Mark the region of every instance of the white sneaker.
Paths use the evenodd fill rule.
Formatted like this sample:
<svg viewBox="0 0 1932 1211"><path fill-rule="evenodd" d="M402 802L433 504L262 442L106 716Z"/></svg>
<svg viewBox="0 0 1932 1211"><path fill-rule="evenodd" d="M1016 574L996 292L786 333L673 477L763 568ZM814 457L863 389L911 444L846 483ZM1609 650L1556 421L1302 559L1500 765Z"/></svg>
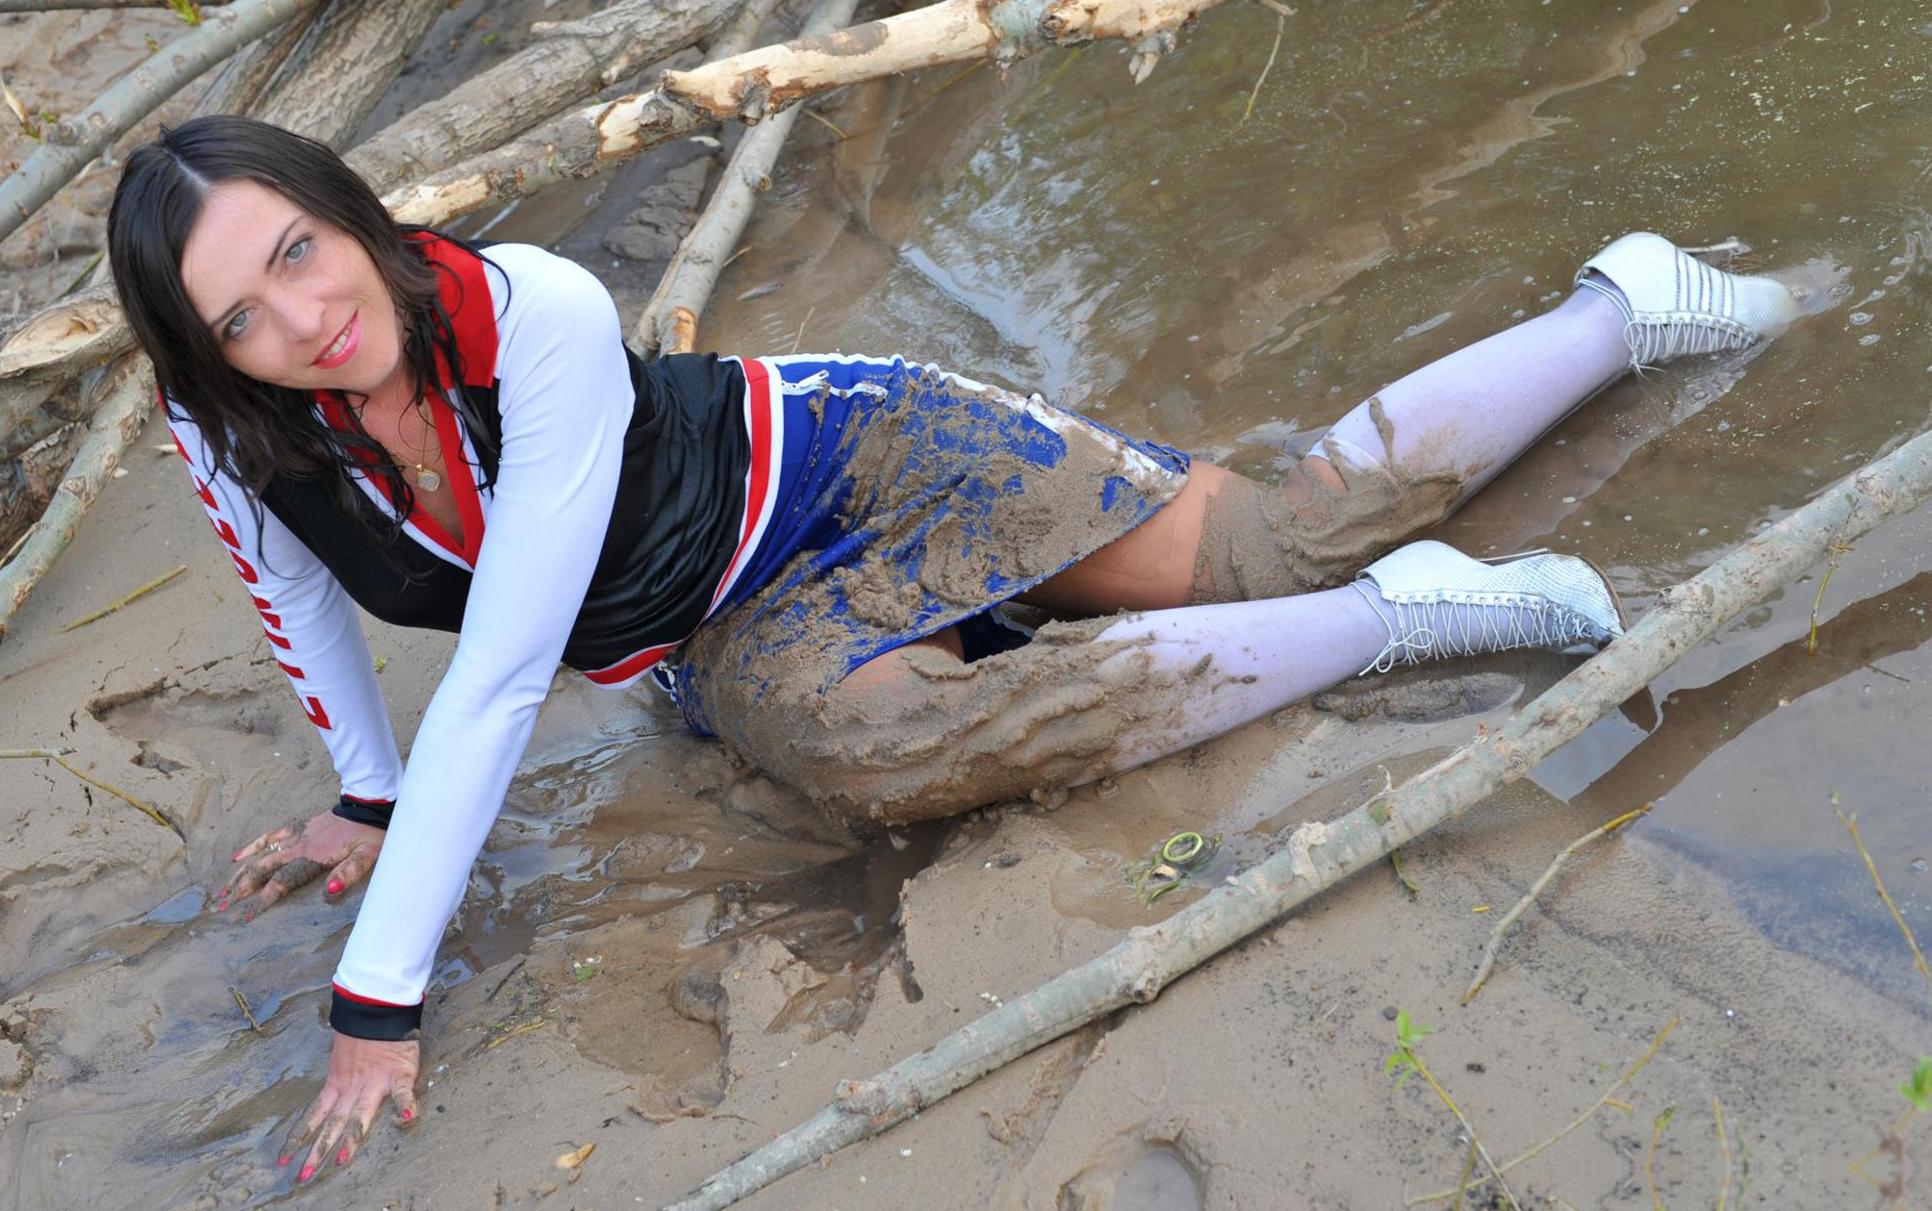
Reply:
<svg viewBox="0 0 1932 1211"><path fill-rule="evenodd" d="M1389 642L1364 673L1431 659L1541 647L1568 654L1594 654L1624 632L1625 616L1614 590L1596 566L1579 557L1537 552L1478 561L1440 542L1418 540L1369 565L1353 584L1389 627Z"/></svg>
<svg viewBox="0 0 1932 1211"><path fill-rule="evenodd" d="M1777 336L1800 312L1800 305L1786 285L1767 277L1736 275L1714 268L1682 251L1662 236L1641 231L1623 236L1586 261L1576 275L1576 284L1599 292L1618 306L1626 318L1625 339L1631 350L1633 368L1647 369L1677 356L1743 349Z"/></svg>

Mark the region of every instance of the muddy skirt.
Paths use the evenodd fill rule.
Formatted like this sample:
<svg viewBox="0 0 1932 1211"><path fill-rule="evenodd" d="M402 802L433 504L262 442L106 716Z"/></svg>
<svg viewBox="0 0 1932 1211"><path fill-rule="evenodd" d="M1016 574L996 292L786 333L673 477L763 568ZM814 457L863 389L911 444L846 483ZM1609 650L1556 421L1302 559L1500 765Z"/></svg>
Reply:
<svg viewBox="0 0 1932 1211"><path fill-rule="evenodd" d="M697 733L735 739L766 695L817 695L871 658L957 624L970 660L1025 641L996 619L993 609L1132 530L1175 496L1187 477L1188 456L1175 449L1134 438L1045 402L900 359L803 355L744 361L754 408L763 394L782 437L774 501L751 559L716 613L663 665L660 677Z"/></svg>

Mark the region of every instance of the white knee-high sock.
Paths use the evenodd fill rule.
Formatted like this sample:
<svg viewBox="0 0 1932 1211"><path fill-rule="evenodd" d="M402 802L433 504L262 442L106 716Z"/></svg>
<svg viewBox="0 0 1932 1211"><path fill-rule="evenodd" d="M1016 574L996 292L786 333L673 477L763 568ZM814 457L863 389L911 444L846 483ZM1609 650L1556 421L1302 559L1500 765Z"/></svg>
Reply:
<svg viewBox="0 0 1932 1211"><path fill-rule="evenodd" d="M1314 694L1359 673L1375 661L1391 638L1389 624L1356 588L1344 587L1297 596L1153 611L1120 619L1096 636L1098 642L1129 641L1132 646L1108 658L1111 662L1148 660L1147 683L1156 696L1176 695L1170 709L1155 711L1117 735L1106 762L1112 767L1093 776L1120 772L1193 745Z"/></svg>
<svg viewBox="0 0 1932 1211"><path fill-rule="evenodd" d="M1464 499L1485 484L1552 426L1627 369L1632 355L1624 337L1625 318L1613 302L1592 289L1579 289L1554 310L1443 357L1391 384L1334 424L1313 453L1344 458L1364 469L1378 465L1413 479L1451 471L1465 479Z"/></svg>

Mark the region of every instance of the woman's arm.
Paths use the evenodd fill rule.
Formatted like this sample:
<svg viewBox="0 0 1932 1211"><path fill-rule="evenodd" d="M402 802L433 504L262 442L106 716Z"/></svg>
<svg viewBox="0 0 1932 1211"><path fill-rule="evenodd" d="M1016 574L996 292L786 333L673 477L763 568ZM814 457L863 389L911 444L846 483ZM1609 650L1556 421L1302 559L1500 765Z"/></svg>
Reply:
<svg viewBox="0 0 1932 1211"><path fill-rule="evenodd" d="M401 1039L416 1027L437 944L467 886L469 871L502 805L599 558L619 475L633 395L616 312L607 292L588 271L534 247L500 246L489 254L507 270L513 287L499 311L499 407L502 418L501 457L456 653L417 731L384 850L337 973L331 1021L338 1031L363 1039Z"/></svg>

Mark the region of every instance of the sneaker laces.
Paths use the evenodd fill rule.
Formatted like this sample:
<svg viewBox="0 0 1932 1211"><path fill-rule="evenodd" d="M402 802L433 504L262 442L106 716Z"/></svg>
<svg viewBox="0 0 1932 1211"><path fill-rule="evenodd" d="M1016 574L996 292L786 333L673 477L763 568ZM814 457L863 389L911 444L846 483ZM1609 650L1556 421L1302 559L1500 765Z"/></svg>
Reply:
<svg viewBox="0 0 1932 1211"><path fill-rule="evenodd" d="M1754 343L1756 337L1747 324L1736 318L1737 303L1733 276L1692 257L1681 255L1677 258L1676 306L1668 319L1639 321L1623 291L1600 273L1592 272L1579 283L1611 300L1625 316L1624 338L1631 351L1634 368L1653 369L1674 357L1727 351Z"/></svg>
<svg viewBox="0 0 1932 1211"><path fill-rule="evenodd" d="M1391 601L1356 581L1354 586L1378 609L1390 631L1390 640L1365 672L1388 672L1398 665L1416 664L1426 659L1496 653L1535 647L1561 650L1587 641L1596 643L1600 632L1584 615L1536 596L1508 595L1487 603L1444 601L1426 603Z"/></svg>

